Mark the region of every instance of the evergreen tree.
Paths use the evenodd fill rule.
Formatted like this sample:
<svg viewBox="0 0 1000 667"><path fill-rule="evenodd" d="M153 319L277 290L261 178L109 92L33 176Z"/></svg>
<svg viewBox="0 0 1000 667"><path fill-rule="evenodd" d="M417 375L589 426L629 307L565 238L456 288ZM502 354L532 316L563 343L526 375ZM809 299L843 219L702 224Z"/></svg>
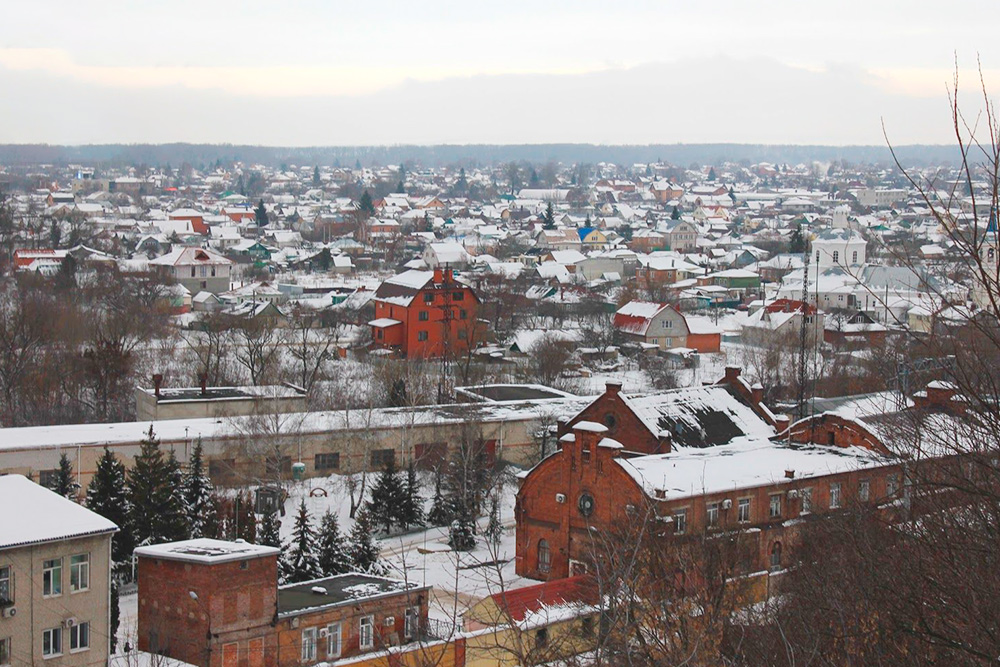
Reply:
<svg viewBox="0 0 1000 667"><path fill-rule="evenodd" d="M355 570L372 574L382 574L385 570L380 560L379 545L373 540L371 520L366 509L362 509L357 515L350 533L350 557Z"/></svg>
<svg viewBox="0 0 1000 667"><path fill-rule="evenodd" d="M546 207L546 211L543 218L544 223L543 226L544 229L550 230L555 228L555 224L553 206L551 202L549 202Z"/></svg>
<svg viewBox="0 0 1000 667"><path fill-rule="evenodd" d="M310 516L303 500L296 518L291 536L286 548L282 565L283 580L287 583L301 582L322 577L317 552L316 533L310 522Z"/></svg>
<svg viewBox="0 0 1000 667"><path fill-rule="evenodd" d="M672 210L671 215L671 219L673 220L677 220L681 219L681 214L678 207L675 205Z"/></svg>
<svg viewBox="0 0 1000 667"><path fill-rule="evenodd" d="M268 226L269 222L268 214L262 199L260 199L258 205L255 210L255 219L258 228Z"/></svg>
<svg viewBox="0 0 1000 667"><path fill-rule="evenodd" d="M53 220L50 229L50 241L53 249L59 249L62 233L61 221L57 220Z"/></svg>
<svg viewBox="0 0 1000 667"><path fill-rule="evenodd" d="M178 503L180 496L171 487L172 472L163 454L151 425L146 436L141 442L140 452L127 476L127 488L130 505L130 521L136 545L155 544L176 539L178 517L183 517L184 509Z"/></svg>
<svg viewBox="0 0 1000 667"><path fill-rule="evenodd" d="M536 187L540 184L540 180L536 171L533 166L530 173L529 183L532 188Z"/></svg>
<svg viewBox="0 0 1000 667"><path fill-rule="evenodd" d="M801 223L796 226L791 236L789 251L798 254L806 252L807 248L806 241L802 232Z"/></svg>
<svg viewBox="0 0 1000 667"><path fill-rule="evenodd" d="M375 209L371 194L367 189L362 194L359 200L359 209L369 217L375 216Z"/></svg>
<svg viewBox="0 0 1000 667"><path fill-rule="evenodd" d="M408 465L402 503L397 520L405 531L412 526L419 526L424 525L422 499L419 494L419 486L413 461Z"/></svg>
<svg viewBox="0 0 1000 667"><path fill-rule="evenodd" d="M382 529L384 534L389 534L392 530L394 524L400 523L401 509L404 503L405 490L394 464L393 459L389 459L372 488L366 507L372 523Z"/></svg>
<svg viewBox="0 0 1000 667"><path fill-rule="evenodd" d="M711 167L708 176L708 181L713 182L716 180L716 174L714 170L714 167Z"/></svg>
<svg viewBox="0 0 1000 667"><path fill-rule="evenodd" d="M171 501L168 507L169 514L164 518L169 527L170 539L172 541L187 539L191 536L188 521L188 510L185 496L184 473L181 465L176 456L175 451L171 449L168 454L166 462L167 473L171 495Z"/></svg>
<svg viewBox="0 0 1000 667"><path fill-rule="evenodd" d="M476 542L475 531L476 533L475 521L470 509L466 504L456 510L456 517L451 524L449 532L449 545L456 551L469 551L475 548Z"/></svg>
<svg viewBox="0 0 1000 667"><path fill-rule="evenodd" d="M321 521L318 542L318 557L320 568L324 576L332 576L352 571L352 562L349 548L346 538L340 531L336 515L327 510Z"/></svg>
<svg viewBox="0 0 1000 667"><path fill-rule="evenodd" d="M397 185L395 192L398 193L405 194L405 188L404 183L401 179Z"/></svg>
<svg viewBox="0 0 1000 667"><path fill-rule="evenodd" d="M277 514L277 510L273 508L269 508L264 513L259 522L257 534L258 539L257 543L261 545L281 548L280 531L281 522Z"/></svg>
<svg viewBox="0 0 1000 667"><path fill-rule="evenodd" d="M406 384L404 378L400 378L394 381L389 391L388 402L389 407L403 407L407 405L407 399Z"/></svg>
<svg viewBox="0 0 1000 667"><path fill-rule="evenodd" d="M442 526L449 525L453 517L450 505L442 493L442 484L441 486L442 475L440 469L435 472L435 488L430 511L428 514L427 519L430 524L436 526Z"/></svg>
<svg viewBox="0 0 1000 667"><path fill-rule="evenodd" d="M96 471L87 488L86 503L88 509L110 520L119 527L119 531L112 537L112 560L119 564L127 562L131 557L134 545L129 518L129 503L126 488L126 467L106 446L104 452L98 461Z"/></svg>
<svg viewBox="0 0 1000 667"><path fill-rule="evenodd" d="M51 490L65 498L71 499L76 493L76 484L71 463L67 454L61 453L55 479L51 488Z"/></svg>
<svg viewBox="0 0 1000 667"><path fill-rule="evenodd" d="M120 624L120 599L119 586L116 578L112 577L110 595L110 625L109 629L110 649L111 654L116 653L117 643L117 636Z"/></svg>
<svg viewBox="0 0 1000 667"><path fill-rule="evenodd" d="M194 444L184 482L185 505L190 535L193 538L205 537L205 524L212 509L212 497L213 487L204 467L202 439L199 437Z"/></svg>
<svg viewBox="0 0 1000 667"><path fill-rule="evenodd" d="M495 491L491 495L489 517L489 521L484 531L484 536L494 548L498 546L502 536L503 530L500 516L499 501L499 493Z"/></svg>
<svg viewBox="0 0 1000 667"><path fill-rule="evenodd" d="M321 184L320 172L318 166L314 166L314 170L312 178L312 183L314 187L319 187Z"/></svg>

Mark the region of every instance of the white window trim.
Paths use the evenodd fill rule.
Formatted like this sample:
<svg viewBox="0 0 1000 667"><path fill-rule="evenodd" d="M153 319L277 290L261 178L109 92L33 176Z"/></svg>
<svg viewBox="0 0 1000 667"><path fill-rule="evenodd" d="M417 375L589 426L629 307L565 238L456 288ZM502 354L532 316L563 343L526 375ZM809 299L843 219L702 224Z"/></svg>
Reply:
<svg viewBox="0 0 1000 667"><path fill-rule="evenodd" d="M361 617L359 620L359 648L362 650L369 650L374 648L374 615L367 615ZM365 637L364 629L366 620L368 624L368 642L364 641Z"/></svg>
<svg viewBox="0 0 1000 667"><path fill-rule="evenodd" d="M739 498L737 501L737 523L750 523L751 519L752 498ZM747 517L744 519L740 517L741 509L745 500L746 504L747 510Z"/></svg>
<svg viewBox="0 0 1000 667"><path fill-rule="evenodd" d="M61 596L63 588L62 583L62 571L63 567L62 558L61 558L43 560L43 598L52 598ZM58 580L58 592L45 594L45 579L46 573L58 571L59 575ZM45 567L45 562L52 562L54 561L58 562L57 567ZM49 576L50 588L54 588L55 577Z"/></svg>
<svg viewBox="0 0 1000 667"><path fill-rule="evenodd" d="M317 644L318 630L315 626L308 628L304 628L301 633L300 661L315 661L317 658ZM311 650L307 654L307 648Z"/></svg>
<svg viewBox="0 0 1000 667"><path fill-rule="evenodd" d="M70 647L69 652L72 654L89 651L91 647L91 634L89 624L89 622L83 622L75 625L69 629L70 643ZM87 642L86 646L75 648L77 649L72 648L73 638L75 632L77 635L77 640L79 640L79 633L82 626L87 626Z"/></svg>
<svg viewBox="0 0 1000 667"><path fill-rule="evenodd" d="M48 659L58 657L63 655L63 644L62 627L56 627L54 628L50 628L43 630L43 659ZM47 654L44 653L44 637L46 634L50 634L50 647L53 643L51 638L58 635L59 639L59 652L57 653L51 652Z"/></svg>
<svg viewBox="0 0 1000 667"><path fill-rule="evenodd" d="M326 628L327 630L326 658L336 658L340 657L343 649L342 645L341 630L341 622L330 623ZM332 645L331 643L336 639L336 651L331 650Z"/></svg>
<svg viewBox="0 0 1000 667"><path fill-rule="evenodd" d="M76 554L70 557L70 594L85 592L90 589L90 563L89 552L82 554ZM74 568L78 570L86 570L86 587L74 588L73 583L74 575ZM73 563L73 559L81 556L86 557L86 560L80 563ZM77 579L79 582L79 575Z"/></svg>

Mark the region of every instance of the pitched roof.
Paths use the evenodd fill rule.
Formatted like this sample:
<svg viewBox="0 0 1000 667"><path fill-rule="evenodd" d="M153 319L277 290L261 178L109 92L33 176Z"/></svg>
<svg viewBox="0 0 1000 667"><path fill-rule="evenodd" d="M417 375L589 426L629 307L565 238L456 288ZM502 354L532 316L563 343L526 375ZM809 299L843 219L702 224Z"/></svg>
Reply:
<svg viewBox="0 0 1000 667"><path fill-rule="evenodd" d="M573 603L593 605L599 601L599 591L593 579L585 574L572 577L559 579L517 589L496 593L490 597L503 615L502 621L509 620L519 622L532 612L537 612L546 607Z"/></svg>
<svg viewBox="0 0 1000 667"><path fill-rule="evenodd" d="M113 522L35 483L21 475L12 474L0 476L0 507L9 508L0 517L0 550L30 544L35 544L113 532L119 529Z"/></svg>

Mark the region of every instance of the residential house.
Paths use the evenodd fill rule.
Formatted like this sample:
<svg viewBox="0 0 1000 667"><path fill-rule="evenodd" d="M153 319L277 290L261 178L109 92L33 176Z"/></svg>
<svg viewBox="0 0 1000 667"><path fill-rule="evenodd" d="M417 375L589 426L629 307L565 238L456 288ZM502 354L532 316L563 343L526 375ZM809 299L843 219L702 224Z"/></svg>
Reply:
<svg viewBox="0 0 1000 667"><path fill-rule="evenodd" d="M668 249L683 253L696 251L698 246L698 229L694 223L686 220L681 219L679 220L669 220L662 222L657 225L657 230L666 235Z"/></svg>
<svg viewBox="0 0 1000 667"><path fill-rule="evenodd" d="M428 268L433 269L446 267L451 268L463 268L467 266L470 260L470 256L464 247L460 243L453 242L446 242L428 243L421 257Z"/></svg>
<svg viewBox="0 0 1000 667"><path fill-rule="evenodd" d="M0 507L4 508L0 520L0 665L56 665L104 667L109 660L111 540L118 526L103 517L20 475L0 475Z"/></svg>
<svg viewBox="0 0 1000 667"><path fill-rule="evenodd" d="M679 347L687 347L688 328L684 317L675 307L665 304L637 301L630 301L619 309L614 315L613 326L627 337L649 346L655 346L663 350Z"/></svg>
<svg viewBox="0 0 1000 667"><path fill-rule="evenodd" d="M426 358L460 354L484 340L487 333L476 318L479 300L472 288L455 280L451 268L438 268L432 271L411 270L385 280L375 293L375 319L369 322L375 347L393 349L405 357Z"/></svg>
<svg viewBox="0 0 1000 667"><path fill-rule="evenodd" d="M184 286L192 295L206 290L216 294L230 290L230 274L234 262L208 249L193 247L180 247L163 256L149 261L150 265L159 269L169 278Z"/></svg>

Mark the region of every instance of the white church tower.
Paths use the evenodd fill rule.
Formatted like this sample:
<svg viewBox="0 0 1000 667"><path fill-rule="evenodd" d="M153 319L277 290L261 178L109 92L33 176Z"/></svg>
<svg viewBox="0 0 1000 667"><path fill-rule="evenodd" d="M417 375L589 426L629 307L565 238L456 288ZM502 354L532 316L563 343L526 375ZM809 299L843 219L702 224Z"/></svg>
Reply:
<svg viewBox="0 0 1000 667"><path fill-rule="evenodd" d="M812 242L812 263L820 272L836 267L845 268L853 271L861 267L866 261L866 242L859 232L852 229L848 216L848 208L844 205L833 210L833 225L831 229L820 233Z"/></svg>

